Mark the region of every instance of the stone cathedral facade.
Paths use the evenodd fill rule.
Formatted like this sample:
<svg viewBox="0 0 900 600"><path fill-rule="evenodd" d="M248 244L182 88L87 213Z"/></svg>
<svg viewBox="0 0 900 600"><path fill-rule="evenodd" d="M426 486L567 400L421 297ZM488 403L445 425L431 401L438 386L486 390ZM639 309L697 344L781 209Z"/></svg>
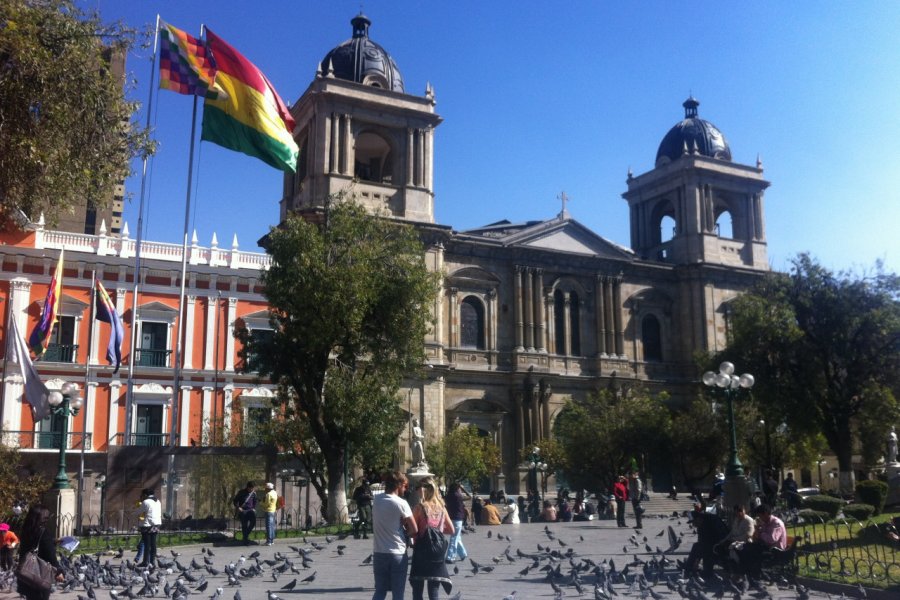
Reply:
<svg viewBox="0 0 900 600"><path fill-rule="evenodd" d="M327 195L351 188L364 205L416 225L427 244L426 263L441 276L441 291L433 303L434 329L425 342L429 362L425 378L408 382L407 405L433 440L457 424L475 424L502 448L504 467L490 485L516 493L525 491L520 454L551 435L554 419L569 397L581 397L598 388L634 379L684 398L695 392L698 377L692 358L697 351L716 351L726 343L729 302L768 269L763 208L764 181L761 166L735 164L722 132L698 116L698 102L690 97L684 104L685 116L662 138L653 169L637 176L629 174L623 197L630 207L631 248L611 242L572 219L565 208L551 220L524 222L502 221L463 232L435 222L433 178L435 131L441 122L430 85L422 96L408 93L393 57L369 37L370 20L360 14L352 20L352 38L326 53L313 81L291 109L297 123L295 138L301 150L297 175L286 175L280 214L323 207Z"/></svg>

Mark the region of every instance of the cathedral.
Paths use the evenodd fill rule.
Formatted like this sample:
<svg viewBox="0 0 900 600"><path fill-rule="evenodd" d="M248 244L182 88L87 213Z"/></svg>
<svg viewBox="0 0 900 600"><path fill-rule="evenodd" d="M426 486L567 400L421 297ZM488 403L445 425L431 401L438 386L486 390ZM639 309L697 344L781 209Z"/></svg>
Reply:
<svg viewBox="0 0 900 600"><path fill-rule="evenodd" d="M440 275L440 290L429 307L435 324L424 342L428 362L421 377L406 381L402 407L419 420L428 445L456 425L473 424L501 448L504 466L484 486L517 494L525 492L526 472L520 456L552 435L554 420L569 398L582 398L596 389L640 382L653 390L667 390L676 401L695 395L699 376L693 360L696 353L720 351L728 338L729 303L768 271L763 200L766 182L761 166L733 163L729 146L720 129L699 116L699 102L692 97L683 102L684 117L662 136L651 171L628 175L622 197L629 207L630 248L611 242L570 217L563 199L560 213L547 221L500 221L462 232L435 221L433 174L436 132L442 121L430 86L421 96L406 92L400 69L387 51L369 37L370 20L361 14L352 19L352 37L324 55L309 86L291 108L300 155L296 173L285 175L279 215L322 208L330 195L349 189L364 206L416 226L425 244L427 266ZM134 273L135 240L130 238L127 222L118 236L101 223L97 234L48 230L43 222L8 224L0 234L0 280L4 338L11 318L24 333L38 321L59 251L65 249L60 319L46 356L35 364L49 389L59 389L67 381L84 381L85 411L34 423L23 396L23 380L14 362L5 369L0 407L4 440L28 452L53 454L62 442L70 450L69 471L83 446L87 453L87 474L99 486L118 446L203 446L218 438L217 423L226 431L271 418L273 387L242 371L233 330L240 323L261 334L269 327L259 276L269 263L267 254L240 249L236 236L229 246L201 246L195 236L189 247L184 323L177 323L182 246L144 240L141 272ZM90 318L92 275L106 286L125 322L125 366L133 352L133 391L126 393L127 365L117 372L104 361L97 339L106 326ZM160 472L133 464L123 485L138 489L161 480ZM175 330L186 349L179 361L183 378L173 390ZM397 443L398 469L410 465L406 432ZM59 440L60 419L67 419L68 439ZM130 348L131 328L137 328L136 348ZM135 276L140 281L140 295L133 297Z"/></svg>
<svg viewBox="0 0 900 600"><path fill-rule="evenodd" d="M291 211L322 207L326 197L350 187L364 205L415 225L427 242L427 264L441 276L441 290L432 307L435 325L425 342L429 362L424 379L409 382L408 407L433 437L458 424L474 424L502 448L504 467L492 483L493 488L523 493L521 453L551 435L554 419L569 397L581 397L596 389L633 379L683 398L695 393L698 377L692 356L721 349L727 337L728 303L768 270L762 198L767 185L760 167L733 163L727 141L717 127L698 116L699 101L691 97L684 102L684 118L663 135L652 171L629 176L623 197L630 209L631 248L608 241L571 218L565 208L552 220L523 222L501 221L463 232L434 221L433 163L435 131L441 122L430 87L422 97L407 93L399 68L388 52L369 37L370 20L361 14L352 19L352 37L324 55L314 80L292 108L300 160L296 174L285 176L281 218Z"/></svg>

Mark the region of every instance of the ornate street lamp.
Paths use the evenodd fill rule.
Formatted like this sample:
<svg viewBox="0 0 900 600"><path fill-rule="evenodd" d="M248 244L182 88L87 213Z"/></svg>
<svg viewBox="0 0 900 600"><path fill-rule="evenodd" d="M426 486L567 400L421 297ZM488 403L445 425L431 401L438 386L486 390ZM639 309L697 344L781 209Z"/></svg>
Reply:
<svg viewBox="0 0 900 600"><path fill-rule="evenodd" d="M57 490L70 489L69 482L66 471L66 455L68 431L68 417L77 415L83 404L83 399L78 395L78 388L76 384L66 381L59 390L50 392L48 400L52 414L62 419L61 435L59 451L59 469L52 488Z"/></svg>
<svg viewBox="0 0 900 600"><path fill-rule="evenodd" d="M547 469L547 464L541 461L540 448L535 446L532 451L529 457L530 479L533 483L533 489L539 491L541 502L546 490L545 473ZM538 490L537 475L538 471L541 475L541 485Z"/></svg>
<svg viewBox="0 0 900 600"><path fill-rule="evenodd" d="M737 447L736 429L734 416L733 401L734 396L742 389L751 389L755 382L754 376L748 373L738 376L734 375L735 368L732 362L725 362L721 363L718 374L708 370L702 376L702 383L713 390L718 389L725 397L727 405L730 431L730 454L726 469L726 476L731 478L744 477L744 472L743 466L738 458Z"/></svg>

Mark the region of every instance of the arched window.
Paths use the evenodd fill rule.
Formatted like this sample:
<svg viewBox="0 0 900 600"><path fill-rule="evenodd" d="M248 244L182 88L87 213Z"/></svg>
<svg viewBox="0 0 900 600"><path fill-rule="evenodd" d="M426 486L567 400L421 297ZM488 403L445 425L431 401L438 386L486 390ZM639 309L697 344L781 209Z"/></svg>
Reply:
<svg viewBox="0 0 900 600"><path fill-rule="evenodd" d="M717 235L721 238L733 239L733 221L731 213L729 211L725 210L718 215L716 222L716 229Z"/></svg>
<svg viewBox="0 0 900 600"><path fill-rule="evenodd" d="M466 348L473 348L481 350L485 349L485 325L484 308L481 302L476 298L472 296L467 296L460 304L460 346Z"/></svg>
<svg viewBox="0 0 900 600"><path fill-rule="evenodd" d="M382 183L391 183L393 179L393 169L391 148L387 141L379 135L371 132L360 133L355 142L355 176L361 180Z"/></svg>
<svg viewBox="0 0 900 600"><path fill-rule="evenodd" d="M562 291L558 289L554 293L554 320L555 342L555 353L561 355L566 355L565 342L565 306L564 295Z"/></svg>
<svg viewBox="0 0 900 600"><path fill-rule="evenodd" d="M662 349L661 330L659 320L652 314L644 317L641 323L644 361L651 362L657 362L662 361Z"/></svg>
<svg viewBox="0 0 900 600"><path fill-rule="evenodd" d="M676 222L674 218L666 214L660 221L660 241L663 243L670 241L675 237L676 231Z"/></svg>
<svg viewBox="0 0 900 600"><path fill-rule="evenodd" d="M581 356L580 341L580 317L579 313L580 305L578 294L574 291L569 293L570 325L570 353L574 356Z"/></svg>
<svg viewBox="0 0 900 600"><path fill-rule="evenodd" d="M577 356L581 355L580 338L580 300L576 291L564 291L556 288L553 295L554 304L553 308L554 326L554 348L556 354Z"/></svg>

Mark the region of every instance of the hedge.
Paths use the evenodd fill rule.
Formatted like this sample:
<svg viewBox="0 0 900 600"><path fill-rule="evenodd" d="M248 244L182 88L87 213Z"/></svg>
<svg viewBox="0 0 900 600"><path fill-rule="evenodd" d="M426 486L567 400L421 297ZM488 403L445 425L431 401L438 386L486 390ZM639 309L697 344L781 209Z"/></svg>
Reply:
<svg viewBox="0 0 900 600"><path fill-rule="evenodd" d="M887 483L877 480L865 480L857 483L856 488L856 502L873 505L875 515L881 514L888 494L888 487Z"/></svg>
<svg viewBox="0 0 900 600"><path fill-rule="evenodd" d="M840 499L825 495L813 495L805 498L802 505L805 508L826 513L829 520L835 518L845 503Z"/></svg>
<svg viewBox="0 0 900 600"><path fill-rule="evenodd" d="M871 517L875 510L873 505L860 503L858 504L849 504L842 509L845 516L854 518L858 521L864 521Z"/></svg>
<svg viewBox="0 0 900 600"><path fill-rule="evenodd" d="M815 524L821 523L829 520L829 514L825 512L808 509L799 510L798 516L803 520L803 522Z"/></svg>

